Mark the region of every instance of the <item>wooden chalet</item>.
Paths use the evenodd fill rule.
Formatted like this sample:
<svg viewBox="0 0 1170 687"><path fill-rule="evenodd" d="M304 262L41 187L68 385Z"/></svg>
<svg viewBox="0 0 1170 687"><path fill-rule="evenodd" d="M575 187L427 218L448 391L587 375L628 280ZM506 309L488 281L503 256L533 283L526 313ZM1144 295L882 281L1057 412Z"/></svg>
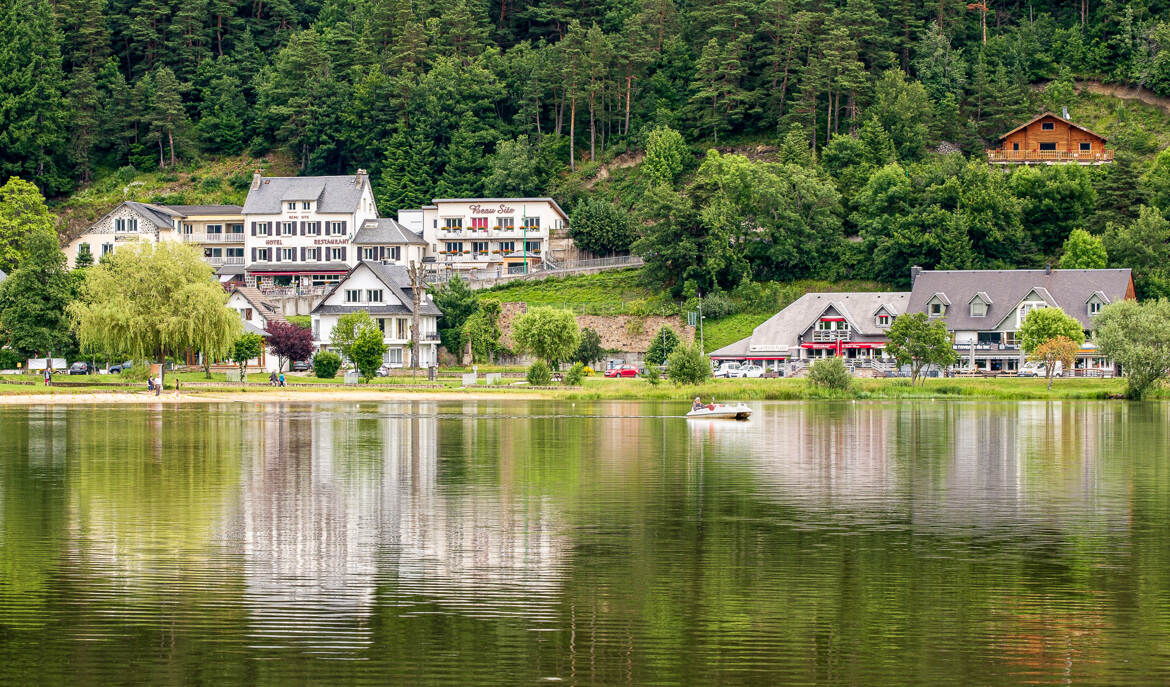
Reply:
<svg viewBox="0 0 1170 687"><path fill-rule="evenodd" d="M1106 138L1051 112L1046 112L1025 123L1001 136L997 147L986 151L989 163L1004 164L1062 164L1067 163L1087 165L1105 164L1113 161L1114 151L1105 148Z"/></svg>

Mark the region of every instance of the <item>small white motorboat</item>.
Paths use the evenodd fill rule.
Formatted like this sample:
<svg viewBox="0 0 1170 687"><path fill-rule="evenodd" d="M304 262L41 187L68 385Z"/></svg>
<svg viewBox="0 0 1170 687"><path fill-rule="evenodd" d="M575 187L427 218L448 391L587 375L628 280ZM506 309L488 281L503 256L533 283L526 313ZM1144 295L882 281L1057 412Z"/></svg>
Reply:
<svg viewBox="0 0 1170 687"><path fill-rule="evenodd" d="M741 402L736 404L708 404L692 410L685 415L689 419L726 419L745 420L749 418L752 411L746 404Z"/></svg>

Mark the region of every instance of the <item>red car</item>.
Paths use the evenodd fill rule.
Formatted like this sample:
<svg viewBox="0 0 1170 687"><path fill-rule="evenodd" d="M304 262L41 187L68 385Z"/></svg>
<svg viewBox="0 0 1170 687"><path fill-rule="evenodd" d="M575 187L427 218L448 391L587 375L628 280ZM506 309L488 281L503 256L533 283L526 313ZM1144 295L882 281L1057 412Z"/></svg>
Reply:
<svg viewBox="0 0 1170 687"><path fill-rule="evenodd" d="M623 377L637 377L638 373L638 369L636 367L628 366L621 366L608 369L604 372L604 377L610 378Z"/></svg>

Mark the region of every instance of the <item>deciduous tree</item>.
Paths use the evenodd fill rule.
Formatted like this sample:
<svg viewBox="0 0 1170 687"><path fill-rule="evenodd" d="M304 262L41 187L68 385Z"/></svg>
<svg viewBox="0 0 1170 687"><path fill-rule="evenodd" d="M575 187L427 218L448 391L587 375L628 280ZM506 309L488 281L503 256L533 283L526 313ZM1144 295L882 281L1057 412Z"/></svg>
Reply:
<svg viewBox="0 0 1170 687"><path fill-rule="evenodd" d="M73 285L65 269L65 257L60 249L55 236L40 232L30 233L24 243L24 256L19 267L0 284L0 331L6 332L10 346L23 356L54 353L62 354L72 342L66 309L73 298Z"/></svg>
<svg viewBox="0 0 1170 687"><path fill-rule="evenodd" d="M1142 304L1132 301L1121 301L1106 306L1094 319L1096 343L1101 353L1121 366L1121 371L1126 377L1126 394L1129 398L1140 399L1153 387L1163 381L1170 372L1170 301L1160 299Z"/></svg>
<svg viewBox="0 0 1170 687"><path fill-rule="evenodd" d="M267 342L269 347L278 357L278 371L282 371L286 362L302 360L307 360L312 353L313 346L311 330L286 322L271 320L266 324Z"/></svg>
<svg viewBox="0 0 1170 687"><path fill-rule="evenodd" d="M1101 239L1082 229L1075 229L1070 234L1063 247L1059 267L1063 269L1100 269L1106 267L1108 258L1106 250Z"/></svg>
<svg viewBox="0 0 1170 687"><path fill-rule="evenodd" d="M555 367L562 361L569 360L579 343L579 335L577 323L572 313L568 311L549 307L535 307L517 318L512 324L512 338L516 343L518 352L530 353Z"/></svg>
<svg viewBox="0 0 1170 687"><path fill-rule="evenodd" d="M1080 344L1065 336L1056 336L1045 341L1029 353L1029 360L1036 361L1044 363L1047 381L1047 388L1051 390L1057 362L1061 364L1065 370L1072 370Z"/></svg>
<svg viewBox="0 0 1170 687"><path fill-rule="evenodd" d="M924 366L933 365L944 368L954 364L957 358L952 346L951 340L945 324L942 320L931 320L922 312L897 316L888 332L886 353L897 361L899 366L907 365L911 366L911 383L916 383Z"/></svg>

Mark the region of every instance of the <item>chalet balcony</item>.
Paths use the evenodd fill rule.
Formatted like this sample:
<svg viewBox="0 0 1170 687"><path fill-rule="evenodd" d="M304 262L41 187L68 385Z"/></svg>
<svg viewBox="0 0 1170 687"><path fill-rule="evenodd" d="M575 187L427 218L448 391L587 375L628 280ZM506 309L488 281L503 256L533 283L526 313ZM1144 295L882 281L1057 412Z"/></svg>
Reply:
<svg viewBox="0 0 1170 687"><path fill-rule="evenodd" d="M851 330L814 330L812 333L812 342L817 343L843 341L847 341L851 340Z"/></svg>
<svg viewBox="0 0 1170 687"><path fill-rule="evenodd" d="M182 234L182 240L187 243L245 243L245 234L241 232L222 232L220 233L198 233Z"/></svg>
<svg viewBox="0 0 1170 687"><path fill-rule="evenodd" d="M218 267L228 265L244 265L244 257L230 256L228 257L204 257L205 262L214 267Z"/></svg>
<svg viewBox="0 0 1170 687"><path fill-rule="evenodd" d="M1114 150L1082 151L1050 150L1003 150L993 149L986 151L989 163L998 164L1050 164L1073 163L1085 165L1095 165L1111 163L1114 157Z"/></svg>

